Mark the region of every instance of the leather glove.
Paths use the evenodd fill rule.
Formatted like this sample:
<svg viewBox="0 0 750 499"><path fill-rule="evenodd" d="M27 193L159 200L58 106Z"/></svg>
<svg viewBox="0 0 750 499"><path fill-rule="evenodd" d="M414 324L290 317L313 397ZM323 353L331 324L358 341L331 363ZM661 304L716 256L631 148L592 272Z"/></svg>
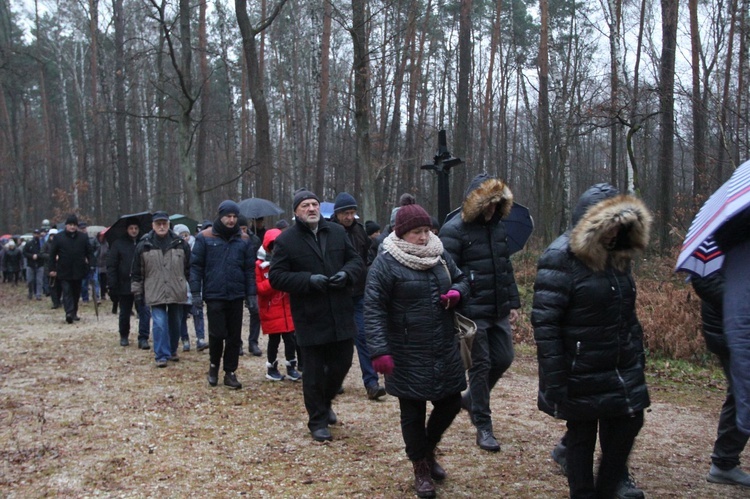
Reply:
<svg viewBox="0 0 750 499"><path fill-rule="evenodd" d="M202 296L200 294L196 294L192 296L192 304L193 306L198 308L202 308L203 304Z"/></svg>
<svg viewBox="0 0 750 499"><path fill-rule="evenodd" d="M440 295L440 301L443 306L447 309L455 307L459 303L461 296L459 292L455 290L451 289L446 294Z"/></svg>
<svg viewBox="0 0 750 499"><path fill-rule="evenodd" d="M347 285L348 279L347 273L343 271L339 271L333 276L329 278L328 282L328 286L332 288L343 288Z"/></svg>
<svg viewBox="0 0 750 499"><path fill-rule="evenodd" d="M248 295L245 300L246 306L248 310L251 314L257 314L259 311L258 303L256 295Z"/></svg>
<svg viewBox="0 0 750 499"><path fill-rule="evenodd" d="M372 359L372 365L375 371L379 373L389 375L393 372L394 368L394 364L393 359L391 355L382 355L376 357Z"/></svg>
<svg viewBox="0 0 750 499"><path fill-rule="evenodd" d="M310 276L309 283L311 288L316 291L325 291L329 280L327 276L320 274L314 274Z"/></svg>

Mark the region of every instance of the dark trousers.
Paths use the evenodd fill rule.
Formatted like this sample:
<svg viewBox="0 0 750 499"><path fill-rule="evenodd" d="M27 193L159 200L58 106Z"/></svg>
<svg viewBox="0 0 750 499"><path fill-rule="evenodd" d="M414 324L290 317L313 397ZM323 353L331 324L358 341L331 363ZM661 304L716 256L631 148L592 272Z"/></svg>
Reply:
<svg viewBox="0 0 750 499"><path fill-rule="evenodd" d="M328 426L328 411L351 366L355 342L351 339L332 343L308 346L302 346L301 350L305 365L303 380L303 391L305 407L308 413L308 428L312 431Z"/></svg>
<svg viewBox="0 0 750 499"><path fill-rule="evenodd" d="M623 416L593 420L567 422L566 451L568 480L571 499L587 498L608 499L615 497L615 491L626 470L627 461L637 435L643 424L643 410L632 416ZM597 428L601 449L601 459L595 483L593 469L595 448L597 439Z"/></svg>
<svg viewBox="0 0 750 499"><path fill-rule="evenodd" d="M248 341L251 349L253 344L258 345L260 333L261 326L259 313L250 313L250 321Z"/></svg>
<svg viewBox="0 0 750 499"><path fill-rule="evenodd" d="M66 317L76 317L78 310L78 304L81 294L82 284L82 280L60 280L63 306L65 311Z"/></svg>
<svg viewBox="0 0 750 499"><path fill-rule="evenodd" d="M218 367L223 359L223 370L228 373L235 372L238 366L243 314L243 298L234 300L222 300L206 301L206 315L208 320L209 334L209 351L210 363Z"/></svg>
<svg viewBox="0 0 750 499"><path fill-rule="evenodd" d="M514 358L514 350L512 332L508 316L501 319L476 319L477 331L472 344L472 367L468 370L469 380L469 388L468 392L473 422L478 429L492 430L492 423L490 405L490 394L495 385L510 366Z"/></svg>
<svg viewBox="0 0 750 499"><path fill-rule="evenodd" d="M61 305L62 290L61 281L55 278L51 278L52 282L49 286L50 299L54 308L59 308Z"/></svg>
<svg viewBox="0 0 750 499"><path fill-rule="evenodd" d="M720 413L716 439L711 457L712 463L722 470L730 470L740 464L740 455L747 443L749 436L743 433L738 429L736 421L736 402L734 397L730 371L730 357L728 349L725 354L717 354L727 380L727 394Z"/></svg>
<svg viewBox="0 0 750 499"><path fill-rule="evenodd" d="M129 294L117 295L111 296L113 300L117 297L119 305L119 313L118 318L119 332L120 336L127 338L130 333L131 315L134 305L139 319L138 330L138 340L148 340L150 335L150 326L151 314L149 308L144 304L138 305L134 299L134 295Z"/></svg>
<svg viewBox="0 0 750 499"><path fill-rule="evenodd" d="M452 423L461 408L461 394L458 392L440 400L432 401L433 409L425 426L427 401L399 398L401 427L406 453L411 462L423 459L434 450L444 433Z"/></svg>
<svg viewBox="0 0 750 499"><path fill-rule="evenodd" d="M277 360L277 357L280 343L283 339L285 354L285 359L288 361L292 361L296 359L296 340L294 331L290 332L284 333L274 333L268 335L267 358L268 362L272 364Z"/></svg>

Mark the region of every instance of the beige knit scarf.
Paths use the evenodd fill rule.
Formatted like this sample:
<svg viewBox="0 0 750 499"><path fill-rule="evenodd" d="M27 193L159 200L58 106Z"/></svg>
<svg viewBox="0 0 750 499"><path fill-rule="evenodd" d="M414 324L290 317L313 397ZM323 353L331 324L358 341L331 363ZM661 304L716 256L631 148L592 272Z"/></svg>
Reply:
<svg viewBox="0 0 750 499"><path fill-rule="evenodd" d="M432 268L440 262L444 249L441 240L435 235L431 233L426 245L418 245L410 243L396 236L395 232L391 232L383 241L384 252L390 253L398 262L409 268L416 270L424 270Z"/></svg>

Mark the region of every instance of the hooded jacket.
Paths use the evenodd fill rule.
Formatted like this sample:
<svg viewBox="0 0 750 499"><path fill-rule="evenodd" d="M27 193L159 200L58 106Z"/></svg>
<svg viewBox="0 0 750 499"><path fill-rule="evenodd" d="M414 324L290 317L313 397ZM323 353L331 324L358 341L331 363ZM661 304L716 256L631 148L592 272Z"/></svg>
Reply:
<svg viewBox="0 0 750 499"><path fill-rule="evenodd" d="M531 320L534 330L539 366L538 408L554 417L569 420L589 420L635 414L651 405L644 377L643 331L636 315L636 289L630 268L632 256L647 246L652 218L644 204L638 199L624 195L608 184L597 184L583 194L574 213L572 230L567 231L551 244L539 259ZM611 244L602 239L613 227L618 229L617 236Z"/></svg>
<svg viewBox="0 0 750 499"><path fill-rule="evenodd" d="M273 289L268 278L270 266L270 256L274 242L281 233L281 229L268 229L264 236L263 246L258 252L258 259L256 263L255 272L260 320L263 333L268 334L293 332L295 328L291 313L290 301L288 293Z"/></svg>
<svg viewBox="0 0 750 499"><path fill-rule="evenodd" d="M520 308L520 300L508 249L505 226L502 221L510 212L513 202L512 192L502 181L480 174L474 178L467 189L460 215L452 218L444 224L440 231L439 236L446 250L469 280L470 293L467 299L462 299L461 311L471 319L504 318L509 314L511 309ZM485 222L483 212L492 203L498 203L493 217Z"/></svg>

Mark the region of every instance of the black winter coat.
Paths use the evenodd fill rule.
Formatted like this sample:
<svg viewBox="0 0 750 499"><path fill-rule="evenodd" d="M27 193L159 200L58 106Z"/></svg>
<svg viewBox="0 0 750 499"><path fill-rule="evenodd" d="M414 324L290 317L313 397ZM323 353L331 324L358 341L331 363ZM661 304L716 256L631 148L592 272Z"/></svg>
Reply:
<svg viewBox="0 0 750 499"><path fill-rule="evenodd" d="M54 239L50 249L49 260L49 270L57 272L57 278L61 280L82 280L89 274L89 263L92 262L92 249L89 243L89 239L86 233L78 231L71 233L66 230L57 234Z"/></svg>
<svg viewBox="0 0 750 499"><path fill-rule="evenodd" d="M349 287L339 289L329 288L323 293L312 289L309 283L310 275L321 274L330 277L340 271L346 272L350 283L360 279L364 270L364 263L351 244L343 228L336 224L320 219L317 235L304 223L297 222L279 235L275 241L269 274L270 285L275 289L289 293L293 320L295 325L297 344L301 346L321 345L351 339L356 335L352 297Z"/></svg>
<svg viewBox="0 0 750 499"><path fill-rule="evenodd" d="M131 295L131 271L136 247L138 242L138 238L134 239L127 235L115 240L107 254L107 282L111 295Z"/></svg>
<svg viewBox="0 0 750 499"><path fill-rule="evenodd" d="M701 315L703 326L703 333L707 348L711 352L720 356L729 356L730 354L724 334L723 323L723 298L725 278L723 272L717 272L705 277L691 277L691 282L696 292L702 301L701 306Z"/></svg>
<svg viewBox="0 0 750 499"><path fill-rule="evenodd" d="M538 408L555 417L568 420L588 420L629 415L645 409L650 403L644 373L643 332L635 312L636 288L630 269L630 261L635 250L645 248L652 216L641 202L628 196L615 196L595 204L572 229L555 240L540 257L535 285L532 316L539 366ZM602 235L614 226L620 226L617 249L605 250L601 243Z"/></svg>
<svg viewBox="0 0 750 499"><path fill-rule="evenodd" d="M394 373L385 376L386 391L396 397L419 400L438 400L466 389L465 374L459 351L459 345L454 326L454 311L445 309L440 302L440 295L454 288L464 297L468 295L468 282L446 251L443 256L449 271L441 264L424 271L411 269L401 264L389 253L380 254L371 266L367 281L364 303L365 328L369 352L372 358L387 354L394 358Z"/></svg>
<svg viewBox="0 0 750 499"><path fill-rule="evenodd" d="M467 191L460 215L455 216L443 225L440 231L440 237L446 250L467 278L470 286L470 295L461 301L461 312L468 317L474 319L504 318L514 309L520 308L520 300L508 249L505 226L500 218L507 217L513 202L512 193L502 181L479 175L472 183ZM489 221L484 221L483 210L492 203L498 203L495 214Z"/></svg>
<svg viewBox="0 0 750 499"><path fill-rule="evenodd" d="M239 231L227 239L221 237L217 230L217 225L213 226L203 230L197 235L192 249L190 277L190 288L193 296L202 296L204 301L245 299L250 296L256 296L255 265L257 248L253 244L249 236Z"/></svg>
<svg viewBox="0 0 750 499"><path fill-rule="evenodd" d="M364 295L366 278L368 265L370 262L370 258L369 254L372 243L372 239L368 236L362 224L355 221L351 226L347 228L342 225L352 245L357 253L362 259L365 266L365 271L359 279L351 285L351 293L353 297L360 297ZM339 224L334 215L332 222Z"/></svg>
<svg viewBox="0 0 750 499"><path fill-rule="evenodd" d="M23 250L23 254L26 259L27 267L34 269L40 268L44 266L44 259L42 253L42 242L40 238L35 237L25 243ZM36 260L34 259L34 255L36 255Z"/></svg>

